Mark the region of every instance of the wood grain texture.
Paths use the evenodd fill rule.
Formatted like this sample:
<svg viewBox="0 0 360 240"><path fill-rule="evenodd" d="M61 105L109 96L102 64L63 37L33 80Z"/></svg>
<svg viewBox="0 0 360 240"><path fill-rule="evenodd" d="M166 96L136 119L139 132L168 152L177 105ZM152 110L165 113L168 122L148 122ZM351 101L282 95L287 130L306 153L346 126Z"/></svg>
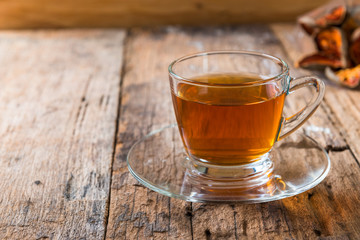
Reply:
<svg viewBox="0 0 360 240"><path fill-rule="evenodd" d="M329 150L334 163L328 178L316 188L292 198L269 203L248 205L238 204L212 204L188 203L162 196L147 189L137 183L128 172L126 165L126 154L133 143L150 131L174 122L166 67L174 59L189 53L208 50L231 49L241 49L263 51L283 58L290 63L292 76L308 75L308 72L293 68L292 63L280 41L268 27L263 25L249 25L232 28L167 28L143 30L142 29L132 30L125 46L126 55L124 69L122 101L116 156L114 164L109 219L106 238L111 239L227 239L357 239L359 235L359 223L358 210L354 210L359 204L359 194L360 175L356 160L348 148L348 138L339 131L340 122L327 102L323 103L306 125L300 129L316 139ZM291 99L286 103L288 112L300 109L308 97L299 94L295 100Z"/></svg>
<svg viewBox="0 0 360 240"><path fill-rule="evenodd" d="M0 202L0 239L100 239L104 237L106 221L107 205L109 194L113 146L115 134L120 82L120 71L122 63L122 47L124 32L120 30L94 30L90 31L73 30L69 31L0 32L0 107L1 111L0 120L0 187L1 191Z"/></svg>
<svg viewBox="0 0 360 240"><path fill-rule="evenodd" d="M220 24L232 24L248 22L259 22L292 21L301 14L327 2L329 0L320 0L314 1L310 0L294 1L290 3L285 0L270 1L264 0L253 1L243 0L225 0L221 1L213 0L184 0L180 1L172 0L108 0L104 1L96 0L79 0L75 1L69 0L56 1L42 0L2 0L0 3L0 28L4 29L70 27L118 27L151 26L174 24L199 25Z"/></svg>

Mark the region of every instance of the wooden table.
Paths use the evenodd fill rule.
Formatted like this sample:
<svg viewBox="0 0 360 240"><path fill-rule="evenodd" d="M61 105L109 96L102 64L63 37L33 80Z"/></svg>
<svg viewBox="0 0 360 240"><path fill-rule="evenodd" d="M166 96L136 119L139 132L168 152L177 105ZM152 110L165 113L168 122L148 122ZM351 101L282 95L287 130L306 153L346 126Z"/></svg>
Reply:
<svg viewBox="0 0 360 240"><path fill-rule="evenodd" d="M328 151L332 161L332 168L327 178L315 188L297 196L269 203L248 205L238 204L213 204L191 203L165 197L142 186L129 174L126 164L126 156L133 143L150 131L175 122L168 85L167 66L174 59L185 54L206 50L231 49L244 49L262 51L284 58L289 62L293 77L311 73L293 67L292 63L300 51L294 41L294 24L276 24L272 25L246 25L235 27L211 28L181 28L171 27L156 29L98 30L0 31L0 146L0 239L234 239L360 239L360 90L350 90L327 83L326 95L319 109L306 125L316 129L314 136ZM297 101L290 106L297 107Z"/></svg>

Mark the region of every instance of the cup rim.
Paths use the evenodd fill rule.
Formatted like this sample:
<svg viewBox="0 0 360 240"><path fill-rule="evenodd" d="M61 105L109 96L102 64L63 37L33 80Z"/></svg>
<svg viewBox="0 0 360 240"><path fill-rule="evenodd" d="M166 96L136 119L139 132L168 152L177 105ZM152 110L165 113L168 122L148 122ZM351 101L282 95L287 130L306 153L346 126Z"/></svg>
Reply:
<svg viewBox="0 0 360 240"><path fill-rule="evenodd" d="M254 51L234 50L223 50L221 51L209 51L199 52L183 56L175 60L169 65L168 70L169 74L173 77L189 83L198 85L217 86L224 86L228 87L235 86L245 86L260 85L272 81L280 80L283 75L288 75L289 69L288 64L280 58L269 54ZM266 78L260 81L256 81L240 83L231 84L211 83L207 83L195 81L184 77L180 76L173 71L173 68L176 64L189 59L209 55L216 55L218 54L238 54L256 56L266 58L276 62L282 65L282 71L274 77Z"/></svg>

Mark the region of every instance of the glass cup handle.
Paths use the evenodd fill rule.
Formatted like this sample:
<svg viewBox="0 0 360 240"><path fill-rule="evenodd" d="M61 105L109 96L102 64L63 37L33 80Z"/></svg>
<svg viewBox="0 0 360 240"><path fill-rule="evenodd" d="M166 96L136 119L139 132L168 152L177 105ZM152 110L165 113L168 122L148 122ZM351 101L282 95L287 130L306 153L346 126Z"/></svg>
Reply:
<svg viewBox="0 0 360 240"><path fill-rule="evenodd" d="M290 81L289 91L288 94L292 93L296 90L303 87L313 87L316 91L311 100L307 103L305 107L295 114L289 117L285 117L282 126L278 140L280 140L286 137L299 128L315 111L319 105L324 96L325 90L325 85L323 81L316 77L310 76L303 77L292 79Z"/></svg>

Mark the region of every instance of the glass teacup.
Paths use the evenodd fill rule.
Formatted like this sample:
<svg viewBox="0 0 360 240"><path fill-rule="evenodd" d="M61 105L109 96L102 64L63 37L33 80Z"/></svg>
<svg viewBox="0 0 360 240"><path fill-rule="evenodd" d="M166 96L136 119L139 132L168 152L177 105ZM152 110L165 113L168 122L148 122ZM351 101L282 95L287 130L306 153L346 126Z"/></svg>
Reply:
<svg viewBox="0 0 360 240"><path fill-rule="evenodd" d="M315 77L303 77L294 79L290 77L288 65L281 59L267 54L243 51L218 51L214 52L204 52L186 56L172 62L169 67L170 85L174 108L180 134L188 157L192 164L192 174L196 176L220 182L231 180L240 181L242 186L254 187L270 183L273 164L268 156L275 142L279 141L293 132L303 124L314 112L319 105L324 95L325 85L321 80ZM283 107L286 96L297 89L307 86L313 88L315 93L306 106L297 113L290 117L283 117Z"/></svg>

